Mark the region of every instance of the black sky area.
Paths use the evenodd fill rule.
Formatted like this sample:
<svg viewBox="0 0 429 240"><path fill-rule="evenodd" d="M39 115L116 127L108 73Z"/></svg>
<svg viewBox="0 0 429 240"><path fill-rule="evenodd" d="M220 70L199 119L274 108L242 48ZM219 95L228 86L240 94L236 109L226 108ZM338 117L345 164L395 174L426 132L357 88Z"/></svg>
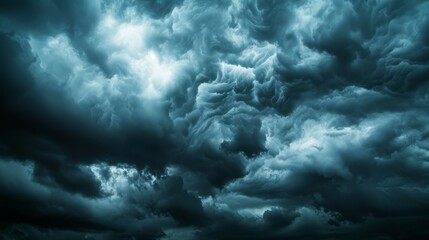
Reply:
<svg viewBox="0 0 429 240"><path fill-rule="evenodd" d="M77 239L105 240L128 239L187 239L191 240L240 239L429 239L429 1L327 1L224 0L214 1L184 0L69 0L1 0L0 5L0 240Z"/></svg>

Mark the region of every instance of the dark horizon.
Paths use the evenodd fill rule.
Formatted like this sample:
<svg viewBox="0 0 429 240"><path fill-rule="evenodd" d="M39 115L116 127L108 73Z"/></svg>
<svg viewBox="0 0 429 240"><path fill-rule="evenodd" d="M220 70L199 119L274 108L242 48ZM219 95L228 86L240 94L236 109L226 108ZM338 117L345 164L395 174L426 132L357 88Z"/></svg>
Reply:
<svg viewBox="0 0 429 240"><path fill-rule="evenodd" d="M429 1L290 1L104 0L0 0L0 240L19 239L85 239L100 240L133 239L191 239L429 239Z"/></svg>

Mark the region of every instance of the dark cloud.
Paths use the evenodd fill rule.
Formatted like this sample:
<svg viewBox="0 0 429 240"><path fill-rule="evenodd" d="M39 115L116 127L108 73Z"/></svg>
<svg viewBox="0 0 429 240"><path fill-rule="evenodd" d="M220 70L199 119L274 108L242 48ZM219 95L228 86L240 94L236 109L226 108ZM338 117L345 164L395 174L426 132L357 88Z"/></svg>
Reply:
<svg viewBox="0 0 429 240"><path fill-rule="evenodd" d="M158 186L159 190L156 195L154 201L155 209L161 212L165 212L169 214L180 222L187 224L201 224L204 220L203 215L203 211L202 206L200 200L196 197L190 194L183 189L183 182L182 178L176 176L172 176L160 182Z"/></svg>
<svg viewBox="0 0 429 240"><path fill-rule="evenodd" d="M48 185L57 183L62 187L68 191L72 193L80 193L86 196L91 197L97 197L101 196L101 192L100 185L99 181L95 178L92 172L87 168L80 167L59 161L54 160L54 164L46 164L44 165L40 164L36 165L34 172L34 177L35 181Z"/></svg>
<svg viewBox="0 0 429 240"><path fill-rule="evenodd" d="M429 136L428 119L429 34L428 2L422 1L344 1L340 2L318 1L142 1L103 0L91 1L39 1L18 0L0 2L0 235L1 239L282 239L424 239L429 233L424 228L429 216L428 167Z"/></svg>
<svg viewBox="0 0 429 240"><path fill-rule="evenodd" d="M232 140L230 141L225 141L220 145L228 151L235 152L242 152L248 157L254 156L264 151L265 137L260 131L261 122L257 120L253 120L241 119L233 125L238 125L236 131Z"/></svg>
<svg viewBox="0 0 429 240"><path fill-rule="evenodd" d="M175 0L155 1L139 0L134 3L138 10L145 14L145 13L152 17L157 18L161 18L166 16L166 15L171 13L175 7L179 7L183 2L183 0Z"/></svg>
<svg viewBox="0 0 429 240"><path fill-rule="evenodd" d="M71 197L66 193L59 192L55 191L51 192L42 186L33 182L28 174L28 168L13 162L2 162L2 174L1 197L1 224L7 226L13 223L33 225L39 227L67 229L76 231L86 229L90 230L103 229L108 230L110 227L97 220L87 205L78 198Z"/></svg>

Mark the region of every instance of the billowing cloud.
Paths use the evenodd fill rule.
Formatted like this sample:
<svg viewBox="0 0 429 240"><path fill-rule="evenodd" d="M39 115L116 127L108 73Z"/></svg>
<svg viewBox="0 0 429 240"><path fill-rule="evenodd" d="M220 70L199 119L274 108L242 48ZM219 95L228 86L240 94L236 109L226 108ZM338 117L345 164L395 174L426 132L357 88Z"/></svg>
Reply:
<svg viewBox="0 0 429 240"><path fill-rule="evenodd" d="M39 1L19 0L0 3L0 209L0 239L297 239L396 239L425 238L429 233L425 228L429 219L429 125L429 34L428 1L191 1L102 0L92 1Z"/></svg>

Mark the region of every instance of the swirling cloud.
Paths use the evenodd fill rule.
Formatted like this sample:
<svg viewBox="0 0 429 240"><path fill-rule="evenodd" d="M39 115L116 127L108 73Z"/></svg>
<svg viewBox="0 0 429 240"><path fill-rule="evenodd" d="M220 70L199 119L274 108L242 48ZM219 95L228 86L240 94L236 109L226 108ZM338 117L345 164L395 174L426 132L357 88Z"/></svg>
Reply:
<svg viewBox="0 0 429 240"><path fill-rule="evenodd" d="M429 234L425 227L429 217L428 163L429 155L429 80L428 1L193 1L99 0L93 1L21 0L0 2L0 160L0 235L2 239L243 239L348 239L352 238L385 239L425 238Z"/></svg>

